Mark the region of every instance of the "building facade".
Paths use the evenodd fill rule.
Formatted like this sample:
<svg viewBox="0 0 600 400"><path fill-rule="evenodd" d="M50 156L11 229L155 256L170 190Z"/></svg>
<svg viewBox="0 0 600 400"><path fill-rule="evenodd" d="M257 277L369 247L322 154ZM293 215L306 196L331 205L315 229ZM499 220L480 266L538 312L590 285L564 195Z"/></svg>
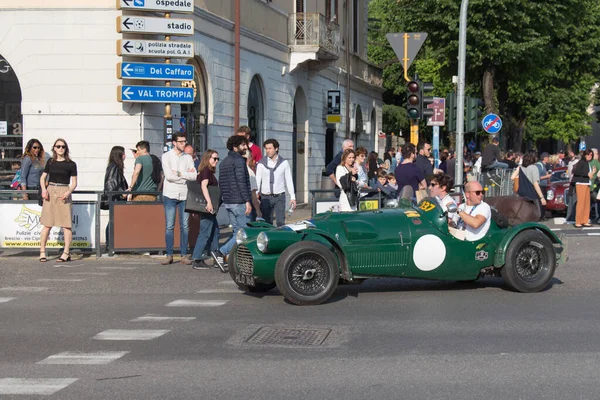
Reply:
<svg viewBox="0 0 600 400"><path fill-rule="evenodd" d="M366 62L367 0L240 0L239 125L249 125L258 144L269 138L276 138L281 145L280 154L292 163L297 197L301 202L309 199L308 190L320 188L322 168L339 149L345 136L355 138L358 144L377 151L382 109L381 70ZM115 144L130 148L141 139L150 141L152 153L160 154L164 147L164 104L122 103L117 101L117 86L124 84L156 84L117 79L116 66L119 62L162 62L117 56L117 40L136 39L130 34L116 32L116 18L139 15L135 11L117 10L114 0L31 0L17 5L12 2L0 2L0 135L0 143L7 161L15 159L28 139L38 138L48 151L56 138L65 138L70 145L72 158L78 163L80 190L101 190L109 151ZM194 0L194 13L183 17L194 19L195 29L192 37L171 40L194 41L194 58L172 63L189 63L195 66L195 78L181 85L194 88L194 104L172 106L175 130L182 129L199 153L211 147L224 155L226 139L235 131L235 0ZM326 124L327 90L341 90L341 124ZM130 179L133 168L131 158L126 163L126 176ZM350 83L348 104L345 96ZM346 108L350 116L346 124Z"/></svg>

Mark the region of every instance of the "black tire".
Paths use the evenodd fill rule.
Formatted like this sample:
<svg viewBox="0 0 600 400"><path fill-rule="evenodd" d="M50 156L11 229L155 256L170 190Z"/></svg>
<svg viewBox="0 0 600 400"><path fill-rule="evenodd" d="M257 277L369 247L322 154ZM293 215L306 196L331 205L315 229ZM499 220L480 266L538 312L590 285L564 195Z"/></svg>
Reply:
<svg viewBox="0 0 600 400"><path fill-rule="evenodd" d="M329 299L337 287L340 276L337 260L333 252L322 244L314 242L298 242L288 247L280 256L276 264L275 275L275 280L279 290L287 300L296 305L318 305Z"/></svg>
<svg viewBox="0 0 600 400"><path fill-rule="evenodd" d="M235 262L235 257L233 256L234 252L232 251L232 255L231 260L232 264L230 264L228 269L230 275L232 279L236 284L240 290L247 292L256 293L264 293L269 291L276 287L276 283L274 282L269 283L259 282L255 282L255 286L250 286L236 282L235 281L235 275L236 271L233 263Z"/></svg>
<svg viewBox="0 0 600 400"><path fill-rule="evenodd" d="M536 230L527 230L518 234L509 245L505 261L505 265L501 270L501 274L508 286L517 291L527 293L538 292L546 288L552 278L553 278L556 266L556 258L553 244L545 234Z"/></svg>

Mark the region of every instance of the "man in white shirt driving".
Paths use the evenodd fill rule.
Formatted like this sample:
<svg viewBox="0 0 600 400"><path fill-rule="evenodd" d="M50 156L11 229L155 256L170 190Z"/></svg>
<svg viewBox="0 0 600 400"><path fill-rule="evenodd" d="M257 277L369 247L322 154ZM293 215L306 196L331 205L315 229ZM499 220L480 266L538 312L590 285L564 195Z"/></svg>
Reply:
<svg viewBox="0 0 600 400"><path fill-rule="evenodd" d="M469 241L476 241L482 239L489 229L491 217L491 209L489 205L483 201L484 191L481 185L476 181L470 181L465 186L466 204L461 204L458 211L458 215L464 224L465 232L465 239Z"/></svg>

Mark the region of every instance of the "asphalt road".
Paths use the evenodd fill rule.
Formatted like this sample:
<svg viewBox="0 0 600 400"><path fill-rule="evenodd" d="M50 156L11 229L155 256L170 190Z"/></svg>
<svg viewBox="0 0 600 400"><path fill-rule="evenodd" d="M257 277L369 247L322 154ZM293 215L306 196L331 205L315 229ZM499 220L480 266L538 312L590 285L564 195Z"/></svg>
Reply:
<svg viewBox="0 0 600 400"><path fill-rule="evenodd" d="M0 398L109 399L447 399L597 399L600 386L600 311L598 239L590 236L569 236L570 261L559 269L549 290L534 295L508 292L499 278L489 278L468 284L387 279L368 281L362 285L340 287L329 303L312 307L298 307L286 303L277 291L258 297L237 291L227 275L216 270L194 271L180 264L164 267L151 257L79 258L64 267L55 268L56 263L39 264L34 257L0 256ZM280 344L259 343L262 339L280 339Z"/></svg>

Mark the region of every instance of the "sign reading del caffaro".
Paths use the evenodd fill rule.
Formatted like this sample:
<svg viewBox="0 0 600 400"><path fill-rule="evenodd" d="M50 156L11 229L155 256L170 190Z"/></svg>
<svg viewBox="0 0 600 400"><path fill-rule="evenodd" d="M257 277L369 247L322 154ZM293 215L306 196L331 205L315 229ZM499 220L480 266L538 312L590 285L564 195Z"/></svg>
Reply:
<svg viewBox="0 0 600 400"><path fill-rule="evenodd" d="M194 0L117 0L117 9L121 9L145 11L157 11L183 13L193 13L194 9Z"/></svg>
<svg viewBox="0 0 600 400"><path fill-rule="evenodd" d="M0 204L0 215L4 216L0 227L0 247L7 248L40 248L40 234L42 227L40 222L41 212L41 207L34 203L28 204ZM95 203L73 203L72 223L73 239L71 248L94 248L96 243L95 232ZM64 237L61 229L54 227L50 232L47 247L52 248L59 248L64 246Z"/></svg>
<svg viewBox="0 0 600 400"><path fill-rule="evenodd" d="M144 34L158 34L182 36L190 36L194 34L194 21L190 19L160 18L153 18L133 16L119 16L117 19L117 32L121 33Z"/></svg>

